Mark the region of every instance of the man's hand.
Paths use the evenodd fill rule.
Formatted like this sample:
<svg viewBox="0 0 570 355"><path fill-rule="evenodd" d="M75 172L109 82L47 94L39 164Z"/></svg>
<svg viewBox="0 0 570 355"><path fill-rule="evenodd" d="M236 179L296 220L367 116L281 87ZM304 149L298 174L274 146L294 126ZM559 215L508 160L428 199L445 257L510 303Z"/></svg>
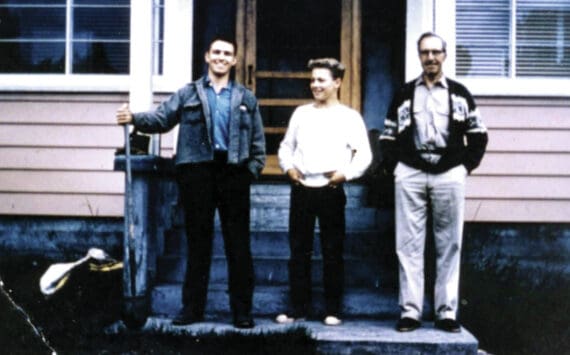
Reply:
<svg viewBox="0 0 570 355"><path fill-rule="evenodd" d="M295 168L292 168L287 171L287 174L289 178L293 183L298 184L299 184L302 179L303 179L303 175L300 171Z"/></svg>
<svg viewBox="0 0 570 355"><path fill-rule="evenodd" d="M333 172L325 173L325 176L330 179L329 180L328 186L335 188L339 185L346 181L346 177L341 173L337 171Z"/></svg>
<svg viewBox="0 0 570 355"><path fill-rule="evenodd" d="M125 103L117 110L116 115L116 119L118 124L123 125L132 123L133 120L131 111L130 110L128 104Z"/></svg>

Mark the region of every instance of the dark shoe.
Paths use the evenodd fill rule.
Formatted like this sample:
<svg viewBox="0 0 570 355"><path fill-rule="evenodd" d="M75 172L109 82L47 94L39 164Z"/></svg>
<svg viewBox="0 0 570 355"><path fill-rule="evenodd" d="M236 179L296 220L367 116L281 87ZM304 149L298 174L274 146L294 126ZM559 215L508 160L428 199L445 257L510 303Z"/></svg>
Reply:
<svg viewBox="0 0 570 355"><path fill-rule="evenodd" d="M399 319L396 326L396 329L401 332L406 332L413 331L420 327L421 326L421 322L415 319L407 317L406 317Z"/></svg>
<svg viewBox="0 0 570 355"><path fill-rule="evenodd" d="M174 325L187 325L195 323L201 322L204 320L202 316L197 316L188 310L183 308L175 317L172 321L173 326Z"/></svg>
<svg viewBox="0 0 570 355"><path fill-rule="evenodd" d="M459 323L455 320L454 319L446 318L446 319L435 320L435 327L441 330L448 332L457 333L461 332L461 327Z"/></svg>
<svg viewBox="0 0 570 355"><path fill-rule="evenodd" d="M235 319L233 324L235 328L244 329L250 329L252 328L256 325L251 317L239 317Z"/></svg>

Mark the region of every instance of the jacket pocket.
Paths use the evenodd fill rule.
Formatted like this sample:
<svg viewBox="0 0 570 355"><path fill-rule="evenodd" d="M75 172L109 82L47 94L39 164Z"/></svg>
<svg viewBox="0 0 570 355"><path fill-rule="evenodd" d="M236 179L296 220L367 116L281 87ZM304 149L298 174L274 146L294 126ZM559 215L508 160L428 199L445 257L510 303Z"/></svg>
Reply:
<svg viewBox="0 0 570 355"><path fill-rule="evenodd" d="M242 104L239 108L240 116L240 126L239 126L241 130L248 130L251 128L252 122L252 117L250 111L246 105Z"/></svg>
<svg viewBox="0 0 570 355"><path fill-rule="evenodd" d="M181 124L195 124L203 121L202 106L200 101L193 101L184 104L183 109L181 120Z"/></svg>

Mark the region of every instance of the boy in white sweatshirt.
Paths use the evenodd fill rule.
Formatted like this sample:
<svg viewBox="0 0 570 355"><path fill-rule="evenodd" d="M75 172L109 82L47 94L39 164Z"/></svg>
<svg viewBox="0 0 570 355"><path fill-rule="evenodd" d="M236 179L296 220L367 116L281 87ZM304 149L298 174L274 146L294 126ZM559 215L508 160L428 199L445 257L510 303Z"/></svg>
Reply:
<svg viewBox="0 0 570 355"><path fill-rule="evenodd" d="M345 211L346 197L343 187L343 182L360 177L365 171L372 159L366 128L361 115L356 111L340 103L338 93L345 70L344 66L338 60L330 58L309 60L308 67L312 73L310 86L315 102L297 107L290 120L287 132L280 146L278 154L280 166L292 183L289 223L290 250L289 271L291 302L291 309L286 313L278 315L276 319L277 323L288 323L306 318L310 310L311 300L311 261L315 224L317 217L319 222L323 261L323 280L325 299L325 315L323 322L328 325L340 325L344 278L343 246L345 237Z"/></svg>

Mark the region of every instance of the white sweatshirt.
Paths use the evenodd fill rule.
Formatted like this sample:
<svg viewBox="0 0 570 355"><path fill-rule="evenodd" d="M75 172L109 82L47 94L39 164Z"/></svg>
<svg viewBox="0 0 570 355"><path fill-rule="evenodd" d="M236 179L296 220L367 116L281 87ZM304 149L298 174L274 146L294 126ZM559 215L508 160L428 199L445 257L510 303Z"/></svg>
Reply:
<svg viewBox="0 0 570 355"><path fill-rule="evenodd" d="M314 187L320 187L328 184L328 179L323 174L336 171L343 174L348 181L360 177L365 171L372 159L367 132L361 115L356 111L344 105L340 104L328 107L316 107L313 103L297 107L291 117L287 131L283 140L280 145L278 154L280 166L285 173L292 168L299 170L304 176L303 185Z"/></svg>

